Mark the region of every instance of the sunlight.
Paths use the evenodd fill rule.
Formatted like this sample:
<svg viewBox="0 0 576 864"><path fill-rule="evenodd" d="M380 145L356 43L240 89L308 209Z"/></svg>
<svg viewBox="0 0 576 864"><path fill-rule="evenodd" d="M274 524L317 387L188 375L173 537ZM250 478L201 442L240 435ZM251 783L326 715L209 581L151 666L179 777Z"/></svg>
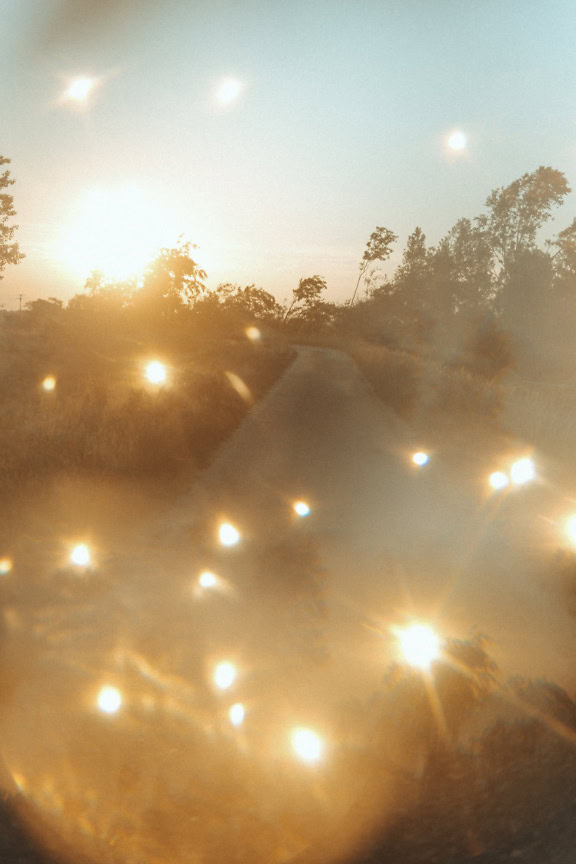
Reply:
<svg viewBox="0 0 576 864"><path fill-rule="evenodd" d="M219 528L219 539L221 544L225 546L234 546L240 541L240 533L234 526L229 523L222 523Z"/></svg>
<svg viewBox="0 0 576 864"><path fill-rule="evenodd" d="M7 558L2 558L0 561L0 575L6 575L11 572L13 565L11 559Z"/></svg>
<svg viewBox="0 0 576 864"><path fill-rule="evenodd" d="M103 686L99 692L97 701L98 707L102 712L109 714L115 714L120 708L122 704L122 697L120 692L117 688L110 686Z"/></svg>
<svg viewBox="0 0 576 864"><path fill-rule="evenodd" d="M465 134L460 130L455 130L449 135L447 140L448 146L452 151L461 151L465 149L467 145L467 140Z"/></svg>
<svg viewBox="0 0 576 864"><path fill-rule="evenodd" d="M523 458L516 461L511 467L510 473L512 481L517 485L522 485L535 479L535 466L533 461L529 458Z"/></svg>
<svg viewBox="0 0 576 864"><path fill-rule="evenodd" d="M240 94L243 88L243 84L236 79L227 79L222 81L217 91L217 99L222 104L228 104L234 101Z"/></svg>
<svg viewBox="0 0 576 864"><path fill-rule="evenodd" d="M62 229L55 251L58 257L74 275L84 281L93 270L99 270L108 278L114 280L126 280L140 275L146 266L158 253L161 247L170 244L179 233L173 219L143 190L130 186L117 188L99 188L89 191L79 203L71 215L69 224Z"/></svg>
<svg viewBox="0 0 576 864"><path fill-rule="evenodd" d="M509 478L504 472L496 471L491 474L489 478L489 482L493 489L499 490L505 487L509 484Z"/></svg>
<svg viewBox="0 0 576 864"><path fill-rule="evenodd" d="M440 655L440 641L436 633L426 625L415 624L406 629L399 629L394 631L399 641L401 651L405 661L410 665L422 669L428 669L434 660L438 659Z"/></svg>
<svg viewBox="0 0 576 864"><path fill-rule="evenodd" d="M222 690L229 689L237 678L237 671L233 664L225 660L217 665L214 671L214 682L217 687Z"/></svg>
<svg viewBox="0 0 576 864"><path fill-rule="evenodd" d="M152 361L147 365L145 374L149 382L156 385L165 383L167 378L166 367L158 361Z"/></svg>
<svg viewBox="0 0 576 864"><path fill-rule="evenodd" d="M78 77L71 82L66 90L64 95L66 99L78 102L84 102L96 86L96 79L87 77Z"/></svg>
<svg viewBox="0 0 576 864"><path fill-rule="evenodd" d="M43 379L42 386L43 390L49 392L54 390L56 386L56 378L51 375Z"/></svg>
<svg viewBox="0 0 576 864"><path fill-rule="evenodd" d="M429 455L424 452L420 451L413 454L412 458L412 462L418 466L423 466L427 464L429 460Z"/></svg>
<svg viewBox="0 0 576 864"><path fill-rule="evenodd" d="M81 543L76 545L72 550L70 556L70 562L75 565L81 567L85 567L89 565L91 561L91 556L89 548L86 544Z"/></svg>
<svg viewBox="0 0 576 864"><path fill-rule="evenodd" d="M236 727L240 726L243 722L245 717L245 710L244 706L240 703L236 703L230 707L229 712L229 718L232 725Z"/></svg>
<svg viewBox="0 0 576 864"><path fill-rule="evenodd" d="M323 754L324 746L320 737L314 731L307 729L301 728L293 731L292 736L292 745L295 752L302 761L311 763L319 761Z"/></svg>
<svg viewBox="0 0 576 864"><path fill-rule="evenodd" d="M568 536L573 544L576 545L576 515L569 518L567 522L567 532Z"/></svg>

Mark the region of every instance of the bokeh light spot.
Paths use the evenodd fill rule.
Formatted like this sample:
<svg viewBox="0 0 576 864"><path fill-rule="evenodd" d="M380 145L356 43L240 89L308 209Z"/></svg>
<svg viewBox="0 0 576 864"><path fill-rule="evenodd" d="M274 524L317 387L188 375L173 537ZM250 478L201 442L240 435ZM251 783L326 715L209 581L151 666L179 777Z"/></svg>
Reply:
<svg viewBox="0 0 576 864"><path fill-rule="evenodd" d="M322 740L316 733L309 729L300 728L293 731L292 736L292 746L298 758L305 762L311 763L316 762L322 757L324 748Z"/></svg>
<svg viewBox="0 0 576 864"><path fill-rule="evenodd" d="M13 565L11 559L7 558L2 558L0 561L0 575L6 575L11 572Z"/></svg>
<svg viewBox="0 0 576 864"><path fill-rule="evenodd" d="M244 706L240 703L236 703L231 706L228 713L231 724L236 727L240 726L243 722L245 717L245 710Z"/></svg>
<svg viewBox="0 0 576 864"><path fill-rule="evenodd" d="M56 384L56 378L50 375L44 378L42 382L42 387L44 391L50 392L55 390Z"/></svg>
<svg viewBox="0 0 576 864"><path fill-rule="evenodd" d="M413 454L412 459L413 463L420 467L426 465L429 460L429 456L426 452L419 451Z"/></svg>
<svg viewBox="0 0 576 864"><path fill-rule="evenodd" d="M219 539L221 544L225 546L234 546L240 541L240 535L237 529L231 523L222 523L219 528Z"/></svg>
<svg viewBox="0 0 576 864"><path fill-rule="evenodd" d="M464 133L460 130L454 130L448 137L447 143L449 148L453 151L461 151L465 149L467 145L467 139Z"/></svg>
<svg viewBox="0 0 576 864"><path fill-rule="evenodd" d="M509 484L509 478L504 472L496 471L491 474L489 478L489 482L493 489L499 490L505 487Z"/></svg>
<svg viewBox="0 0 576 864"><path fill-rule="evenodd" d="M78 77L70 83L65 93L67 99L78 102L84 102L88 97L96 85L96 79L87 77Z"/></svg>
<svg viewBox="0 0 576 864"><path fill-rule="evenodd" d="M203 571L199 577L199 583L202 588L208 589L215 588L218 584L218 579L216 575L210 571Z"/></svg>
<svg viewBox="0 0 576 864"><path fill-rule="evenodd" d="M214 682L217 687L222 690L229 689L237 678L237 671L233 664L225 660L217 665L214 671Z"/></svg>
<svg viewBox="0 0 576 864"><path fill-rule="evenodd" d="M260 330L256 326L251 326L246 329L246 334L249 339L254 342L259 341L262 335Z"/></svg>
<svg viewBox="0 0 576 864"><path fill-rule="evenodd" d="M296 514L301 517L305 517L309 515L311 511L310 510L310 506L304 501L301 500L294 503L293 508Z"/></svg>
<svg viewBox="0 0 576 864"><path fill-rule="evenodd" d="M511 479L515 484L520 485L527 483L535 479L535 466L533 461L529 458L523 458L513 463L510 471Z"/></svg>
<svg viewBox="0 0 576 864"><path fill-rule="evenodd" d="M72 550L70 556L71 563L80 567L85 567L89 565L91 561L91 556L89 548L86 544L80 543L75 546Z"/></svg>
<svg viewBox="0 0 576 864"><path fill-rule="evenodd" d="M116 687L108 686L103 686L99 692L97 701L98 707L103 713L114 714L119 710L122 704L122 697L120 692Z"/></svg>
<svg viewBox="0 0 576 864"><path fill-rule="evenodd" d="M217 98L220 103L224 105L233 102L240 94L243 88L242 83L236 79L229 78L222 81L217 90Z"/></svg>
<svg viewBox="0 0 576 864"><path fill-rule="evenodd" d="M167 376L166 369L164 365L158 361L151 361L146 368L146 377L150 383L158 385L166 382Z"/></svg>

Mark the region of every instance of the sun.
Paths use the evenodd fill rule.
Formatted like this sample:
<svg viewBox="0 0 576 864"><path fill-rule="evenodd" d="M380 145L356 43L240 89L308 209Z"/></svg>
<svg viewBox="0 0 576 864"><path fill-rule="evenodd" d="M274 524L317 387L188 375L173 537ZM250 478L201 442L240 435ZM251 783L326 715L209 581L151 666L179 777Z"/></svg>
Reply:
<svg viewBox="0 0 576 864"><path fill-rule="evenodd" d="M95 188L86 192L71 212L69 224L61 232L56 242L56 254L69 271L84 281L92 271L99 270L108 278L119 281L139 276L148 263L155 258L163 246L169 246L178 233L172 221L147 191L137 186L127 185L116 188Z"/></svg>
<svg viewBox="0 0 576 864"><path fill-rule="evenodd" d="M453 151L457 152L465 150L467 146L467 139L465 134L460 130L456 130L449 134L447 141L448 147Z"/></svg>

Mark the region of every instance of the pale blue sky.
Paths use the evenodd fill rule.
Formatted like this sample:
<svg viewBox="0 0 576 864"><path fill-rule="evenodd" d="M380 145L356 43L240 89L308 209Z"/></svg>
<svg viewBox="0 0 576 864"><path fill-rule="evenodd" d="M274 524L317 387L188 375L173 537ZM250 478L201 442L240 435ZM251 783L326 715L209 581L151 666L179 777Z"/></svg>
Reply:
<svg viewBox="0 0 576 864"><path fill-rule="evenodd" d="M461 216L478 214L489 191L544 163L560 168L576 186L576 2L565 0L415 0L276 2L153 0L0 0L0 152L12 158L21 245L28 258L19 268L9 268L0 287L0 302L13 307L15 294L68 296L81 288L81 280L58 251L61 235L78 223L87 191L132 186L141 190L153 213L149 223L171 236L181 232L200 245L198 256L214 286L220 281L255 282L283 298L302 276L318 273L327 278L332 298L341 299L351 293L365 242L376 224L389 226L400 235L399 252L408 232L418 223L434 242ZM76 75L95 75L102 81L85 112L57 102L68 81ZM215 91L224 78L234 78L245 84L240 99L224 109L216 102ZM456 127L468 135L469 149L457 158L445 152L444 135ZM559 215L558 226L568 224L576 214L576 196L572 195Z"/></svg>

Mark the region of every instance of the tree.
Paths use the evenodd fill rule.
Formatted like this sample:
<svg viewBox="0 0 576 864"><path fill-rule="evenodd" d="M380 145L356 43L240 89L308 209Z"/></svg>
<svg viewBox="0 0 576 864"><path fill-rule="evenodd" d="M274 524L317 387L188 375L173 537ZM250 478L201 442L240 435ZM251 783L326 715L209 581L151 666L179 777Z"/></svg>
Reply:
<svg viewBox="0 0 576 864"><path fill-rule="evenodd" d="M152 261L146 269L141 283L133 294L133 303L143 312L152 316L168 317L193 304L205 290L206 272L198 266L191 256L192 251L196 246L180 238L175 248L163 248L157 258Z"/></svg>
<svg viewBox="0 0 576 864"><path fill-rule="evenodd" d="M16 215L13 204L13 196L3 190L14 184L14 180L10 178L10 173L7 168L0 176L0 280L6 265L19 263L25 256L21 253L17 242L13 242L13 237L18 225L9 225L9 220ZM10 164L10 160L0 154L0 167Z"/></svg>
<svg viewBox="0 0 576 864"><path fill-rule="evenodd" d="M391 246L397 239L397 235L385 227L377 226L374 232L373 231L364 251L360 265L360 273L349 305L353 305L360 282L372 262L377 260L384 261L388 259L392 251Z"/></svg>
<svg viewBox="0 0 576 864"><path fill-rule="evenodd" d="M559 206L570 190L564 173L550 167L541 166L532 173L526 173L506 187L497 188L491 193L486 202L489 212L475 219L477 226L483 233L499 265L501 281L505 280L515 259L520 253L536 249L536 236L538 231L551 216L553 207Z"/></svg>
<svg viewBox="0 0 576 864"><path fill-rule="evenodd" d="M493 253L483 231L469 219L465 218L459 220L433 251L430 258L431 278L432 282L431 291L437 309L442 311L446 317L464 313L475 314L485 310L493 298L494 291L493 268Z"/></svg>
<svg viewBox="0 0 576 864"><path fill-rule="evenodd" d="M293 290L293 299L284 316L284 322L288 319L295 309L301 313L309 310L320 302L320 296L327 287L326 281L319 275L303 278L299 280L298 287Z"/></svg>

